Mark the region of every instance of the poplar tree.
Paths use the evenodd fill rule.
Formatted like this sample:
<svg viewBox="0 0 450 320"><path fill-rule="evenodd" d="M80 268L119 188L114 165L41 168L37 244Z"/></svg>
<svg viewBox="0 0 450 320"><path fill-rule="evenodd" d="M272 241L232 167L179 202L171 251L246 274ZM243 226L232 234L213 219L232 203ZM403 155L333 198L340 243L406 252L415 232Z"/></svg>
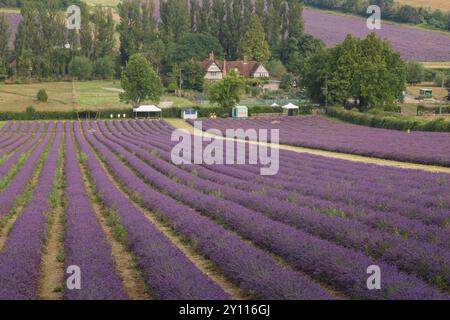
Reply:
<svg viewBox="0 0 450 320"><path fill-rule="evenodd" d="M224 34L224 25L226 10L226 1L222 0L212 0L212 4L211 13L209 21L209 30L208 32L219 39L223 47L225 47Z"/></svg>
<svg viewBox="0 0 450 320"><path fill-rule="evenodd" d="M197 20L198 25L197 26L197 31L203 33L211 32L210 31L210 22L212 18L212 14L211 9L212 4L211 0L203 0L202 3L201 9L199 11L199 17ZM218 35L214 34L212 35L216 36Z"/></svg>
<svg viewBox="0 0 450 320"><path fill-rule="evenodd" d="M270 51L269 46L266 40L264 30L262 26L260 18L257 16L253 16L250 22L247 32L245 33L243 47L243 54L248 58L262 63L266 63L269 59L271 54Z"/></svg>
<svg viewBox="0 0 450 320"><path fill-rule="evenodd" d="M119 33L120 41L120 56L121 64L125 65L131 55L141 52L151 52L151 47L159 47L158 41L159 35L157 27L157 21L154 15L154 6L152 0L143 1L133 0L119 4L118 8L121 21L117 29Z"/></svg>
<svg viewBox="0 0 450 320"><path fill-rule="evenodd" d="M9 23L4 15L0 15L0 79L2 78L6 78L8 73L8 64L9 50L8 46L9 34L8 29L9 31Z"/></svg>
<svg viewBox="0 0 450 320"><path fill-rule="evenodd" d="M105 9L100 7L96 7L93 11L91 16L91 20L93 25L93 38L94 48L92 57L94 61L95 60L112 54L116 44L115 35L115 24L113 18L111 9Z"/></svg>
<svg viewBox="0 0 450 320"><path fill-rule="evenodd" d="M189 10L188 5L186 0L166 0L160 2L160 29L165 43L170 44L178 41L184 34L188 33L190 28L189 23Z"/></svg>
<svg viewBox="0 0 450 320"><path fill-rule="evenodd" d="M298 0L287 0L288 9L287 11L288 27L288 31L289 37L299 38L303 32L303 3Z"/></svg>
<svg viewBox="0 0 450 320"><path fill-rule="evenodd" d="M21 9L22 19L17 32L15 43L15 47L17 59L17 68L21 76L27 77L33 75L45 78L54 75L58 75L64 63L62 54L61 53L64 49L64 34L65 26L64 13L60 11L59 5L56 0L50 0L46 3L36 2L26 2Z"/></svg>

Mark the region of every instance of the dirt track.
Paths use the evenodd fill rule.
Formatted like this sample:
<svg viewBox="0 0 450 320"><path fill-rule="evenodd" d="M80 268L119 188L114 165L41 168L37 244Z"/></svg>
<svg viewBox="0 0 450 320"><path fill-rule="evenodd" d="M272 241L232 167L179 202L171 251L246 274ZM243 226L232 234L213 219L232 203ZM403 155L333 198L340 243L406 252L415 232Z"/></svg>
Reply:
<svg viewBox="0 0 450 320"><path fill-rule="evenodd" d="M399 168L406 169L423 170L423 171L443 173L450 173L450 168L439 166L426 165L404 162L383 159L336 152L293 146L280 144L279 147L282 150L287 150L302 153L317 155L325 157L365 163ZM197 132L194 133L194 128L188 123L181 119L164 119L175 128L187 130L190 134L201 134ZM230 139L202 132L204 136L230 140ZM255 144L263 144L260 142L249 142Z"/></svg>

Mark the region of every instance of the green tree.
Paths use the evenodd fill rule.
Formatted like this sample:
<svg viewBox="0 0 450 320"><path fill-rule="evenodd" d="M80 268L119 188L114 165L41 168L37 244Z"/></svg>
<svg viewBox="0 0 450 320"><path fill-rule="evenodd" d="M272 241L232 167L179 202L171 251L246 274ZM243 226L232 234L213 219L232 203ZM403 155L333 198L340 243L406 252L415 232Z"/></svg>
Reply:
<svg viewBox="0 0 450 320"><path fill-rule="evenodd" d="M260 18L257 16L253 16L251 19L250 24L245 34L243 44L243 53L247 58L261 62L265 63L269 60L271 53L267 42L265 36L264 30L262 26Z"/></svg>
<svg viewBox="0 0 450 320"><path fill-rule="evenodd" d="M134 54L130 59L122 73L121 78L121 86L125 92L119 94L120 100L125 102L130 103L134 106L139 106L142 101L150 100L158 102L163 92L163 87L159 77L155 72L148 61L140 54Z"/></svg>
<svg viewBox="0 0 450 320"><path fill-rule="evenodd" d="M325 94L324 90L325 86L326 78L330 79L332 71L333 59L331 50L323 48L314 54L306 58L305 63L305 67L303 73L303 84L307 90L309 97L314 101L323 103L325 100Z"/></svg>
<svg viewBox="0 0 450 320"><path fill-rule="evenodd" d="M290 37L287 42L285 49L282 54L281 58L288 71L294 74L299 74L302 65L302 61L303 57L300 51L298 38Z"/></svg>
<svg viewBox="0 0 450 320"><path fill-rule="evenodd" d="M94 60L100 58L106 57L106 56L111 54L114 50L116 45L115 30L115 25L111 8L107 9L100 7L95 7L91 15L91 19L93 26L93 48L92 57Z"/></svg>
<svg viewBox="0 0 450 320"><path fill-rule="evenodd" d="M296 0L287 0L288 8L288 16L287 14L288 22L288 33L289 37L299 38L303 33L303 2Z"/></svg>
<svg viewBox="0 0 450 320"><path fill-rule="evenodd" d="M279 50L281 45L281 41L283 37L281 30L282 26L282 21L283 15L279 13L281 13L283 9L283 1L279 0L267 0L267 9L264 8L264 0L258 0L256 3L256 10L259 16L262 18L266 36L270 47L274 51Z"/></svg>
<svg viewBox="0 0 450 320"><path fill-rule="evenodd" d="M206 73L204 67L200 64L193 61L186 61L182 63L173 67L171 75L172 83L177 83L178 88L187 89L198 91L202 91L203 89L204 77Z"/></svg>
<svg viewBox="0 0 450 320"><path fill-rule="evenodd" d="M48 95L45 89L40 89L38 92L36 97L39 102L44 102L44 103L48 101Z"/></svg>
<svg viewBox="0 0 450 320"><path fill-rule="evenodd" d="M9 24L5 16L1 15L0 16L0 79L2 78L6 78L8 73L8 66L9 50L8 46L9 34L8 32L9 28Z"/></svg>
<svg viewBox="0 0 450 320"><path fill-rule="evenodd" d="M209 27L210 29L210 24L212 12L211 10L212 8L212 4L211 0L203 0L202 3L201 7L199 11L199 15L197 18L197 32L205 33L210 32ZM214 34L215 37L218 34Z"/></svg>
<svg viewBox="0 0 450 320"><path fill-rule="evenodd" d="M272 77L276 79L280 79L288 73L286 68L280 60L275 60L275 59L269 61L266 66L271 76Z"/></svg>
<svg viewBox="0 0 450 320"><path fill-rule="evenodd" d="M70 62L69 67L69 74L73 77L78 79L79 80L86 80L91 78L93 69L91 61L87 58L83 56L77 56Z"/></svg>
<svg viewBox="0 0 450 320"><path fill-rule="evenodd" d="M233 69L224 79L217 81L209 87L208 93L209 99L211 103L216 103L225 108L230 107L234 107L240 101L240 97L243 92L244 88L244 81Z"/></svg>
<svg viewBox="0 0 450 320"><path fill-rule="evenodd" d="M420 82L424 81L425 71L424 67L423 66L420 62L414 61L409 61L407 62L406 63L406 79L407 83L414 84L420 83Z"/></svg>
<svg viewBox="0 0 450 320"><path fill-rule="evenodd" d="M218 58L223 57L223 49L218 39L210 34L204 33L188 33L181 38L172 48L170 53L171 61L175 63L179 63L193 59L197 61L202 61L208 58L210 52L213 51Z"/></svg>
<svg viewBox="0 0 450 320"><path fill-rule="evenodd" d="M100 79L112 79L114 76L115 71L115 67L113 58L109 56L105 56L96 60L93 64L93 74L95 78Z"/></svg>
<svg viewBox="0 0 450 320"><path fill-rule="evenodd" d="M434 83L436 86L444 88L446 81L449 77L446 73L442 72L437 72L434 79Z"/></svg>
<svg viewBox="0 0 450 320"><path fill-rule="evenodd" d="M447 98L448 101L450 101L450 79L449 77L446 81L445 85L447 89L448 93Z"/></svg>
<svg viewBox="0 0 450 320"><path fill-rule="evenodd" d="M131 0L129 1L123 2L118 5L118 10L120 18L120 23L117 28L119 34L120 44L120 56L121 64L124 66L130 57L136 53L142 53L146 55L152 55L155 44L159 40L158 24L154 14L154 3L150 0L141 1L139 0Z"/></svg>
<svg viewBox="0 0 450 320"><path fill-rule="evenodd" d="M30 72L34 75L45 78L54 75L58 75L63 68L65 62L61 53L64 49L64 13L60 11L59 3L55 0L48 0L46 3L30 1L25 2L21 10L22 19L19 25L15 41L15 48L17 59L17 67L20 75L29 75Z"/></svg>
<svg viewBox="0 0 450 320"><path fill-rule="evenodd" d="M382 107L387 104L391 104L398 100L402 99L402 94L405 89L406 74L405 65L398 53L394 53L388 42L382 40L373 33L365 39L361 40L348 35L343 43L334 48L321 50L307 59L303 81L311 97L316 100L323 101L324 97L325 75L328 80L328 96L331 103L345 104L350 99L363 111L373 107Z"/></svg>
<svg viewBox="0 0 450 320"><path fill-rule="evenodd" d="M183 0L168 0L160 2L160 29L162 33L164 41L166 44L180 40L183 35L189 32L190 27L189 9L187 1Z"/></svg>
<svg viewBox="0 0 450 320"><path fill-rule="evenodd" d="M211 14L210 15L208 32L220 40L223 47L224 45L224 28L225 6L225 0L212 0Z"/></svg>

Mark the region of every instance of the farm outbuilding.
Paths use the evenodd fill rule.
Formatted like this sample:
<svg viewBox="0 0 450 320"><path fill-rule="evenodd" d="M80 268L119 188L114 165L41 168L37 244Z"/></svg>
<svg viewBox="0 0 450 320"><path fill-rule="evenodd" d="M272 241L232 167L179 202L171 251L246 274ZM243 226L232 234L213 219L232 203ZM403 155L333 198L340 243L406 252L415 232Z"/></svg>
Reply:
<svg viewBox="0 0 450 320"><path fill-rule="evenodd" d="M294 116L299 114L299 107L291 103L288 104L283 106L282 105L283 113L284 114L288 116Z"/></svg>
<svg viewBox="0 0 450 320"><path fill-rule="evenodd" d="M158 107L154 105L143 105L141 106L133 109L133 112L135 116L135 118L142 118L142 117L146 118L155 117L155 116L161 118L162 116L162 110Z"/></svg>
<svg viewBox="0 0 450 320"><path fill-rule="evenodd" d="M198 111L196 109L190 108L188 109L186 109L182 110L181 115L182 119L186 120L189 119L194 119L194 120L198 118Z"/></svg>
<svg viewBox="0 0 450 320"><path fill-rule="evenodd" d="M421 89L420 89L419 93L421 94L419 95L425 98L432 98L433 93L432 89L423 88Z"/></svg>
<svg viewBox="0 0 450 320"><path fill-rule="evenodd" d="M237 106L232 109L232 117L235 118L247 118L248 116L248 107L244 106Z"/></svg>

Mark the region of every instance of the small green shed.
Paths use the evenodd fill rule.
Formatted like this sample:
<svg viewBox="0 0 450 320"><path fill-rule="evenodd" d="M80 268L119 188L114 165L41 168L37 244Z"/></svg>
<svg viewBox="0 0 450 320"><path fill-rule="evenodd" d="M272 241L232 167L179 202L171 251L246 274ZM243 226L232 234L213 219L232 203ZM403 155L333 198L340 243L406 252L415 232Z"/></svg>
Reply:
<svg viewBox="0 0 450 320"><path fill-rule="evenodd" d="M426 98L432 98L433 93L432 90L433 89L422 88L424 89L420 89L419 94L420 92L420 96L422 96Z"/></svg>
<svg viewBox="0 0 450 320"><path fill-rule="evenodd" d="M237 106L232 109L232 117L235 118L247 118L248 116L248 108L245 106Z"/></svg>

